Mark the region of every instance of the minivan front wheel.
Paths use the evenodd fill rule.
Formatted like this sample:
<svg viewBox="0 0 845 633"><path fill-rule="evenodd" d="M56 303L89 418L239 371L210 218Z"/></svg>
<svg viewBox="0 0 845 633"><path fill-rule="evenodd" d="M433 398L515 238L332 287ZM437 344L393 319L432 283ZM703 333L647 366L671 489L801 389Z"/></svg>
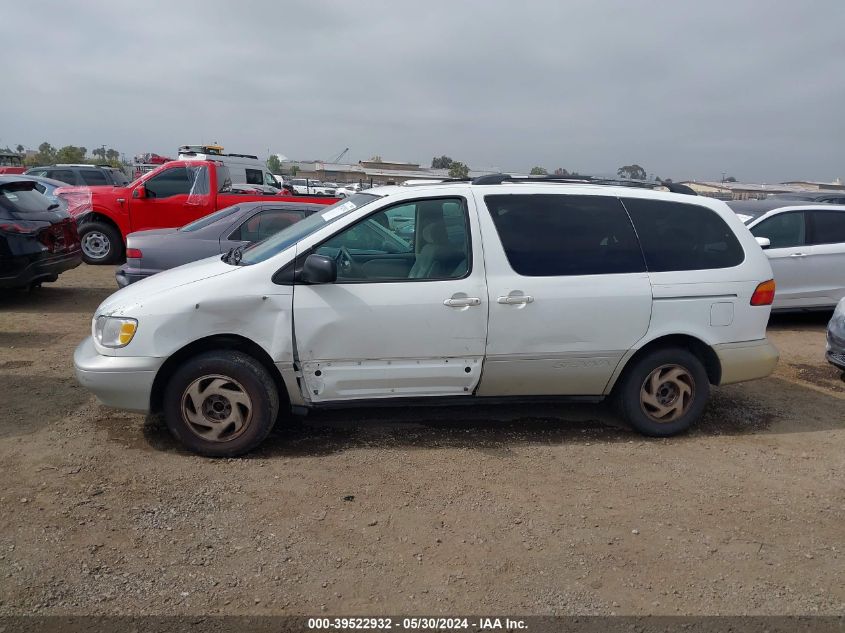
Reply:
<svg viewBox="0 0 845 633"><path fill-rule="evenodd" d="M271 431L279 410L279 397L275 383L265 368L249 355L235 351L222 350L201 354L188 361L173 374L165 390L163 407L165 420L170 431L189 450L206 456L229 457L246 453L260 444Z"/></svg>
<svg viewBox="0 0 845 633"><path fill-rule="evenodd" d="M624 375L618 393L619 412L633 428L646 435L661 437L675 435L685 431L701 417L710 394L710 384L705 368L699 359L687 350L679 348L664 348L647 354L638 360Z"/></svg>

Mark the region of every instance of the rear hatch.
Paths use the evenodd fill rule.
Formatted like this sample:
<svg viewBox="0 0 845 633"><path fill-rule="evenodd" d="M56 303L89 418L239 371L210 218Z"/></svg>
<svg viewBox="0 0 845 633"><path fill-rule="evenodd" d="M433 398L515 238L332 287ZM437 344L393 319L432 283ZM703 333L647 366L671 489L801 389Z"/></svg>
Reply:
<svg viewBox="0 0 845 633"><path fill-rule="evenodd" d="M62 206L43 195L35 189L36 182L32 181L0 182L0 229L8 236L15 236L37 240L51 254L66 254L80 251L80 243L76 222Z"/></svg>

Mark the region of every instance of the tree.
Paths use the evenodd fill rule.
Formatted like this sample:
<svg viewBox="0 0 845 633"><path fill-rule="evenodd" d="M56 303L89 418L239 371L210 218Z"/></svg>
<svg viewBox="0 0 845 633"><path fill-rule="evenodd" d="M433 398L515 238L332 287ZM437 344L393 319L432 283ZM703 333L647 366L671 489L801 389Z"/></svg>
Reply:
<svg viewBox="0 0 845 633"><path fill-rule="evenodd" d="M282 169L281 166L281 162L276 154L270 156L266 162L267 167L271 174L281 174Z"/></svg>
<svg viewBox="0 0 845 633"><path fill-rule="evenodd" d="M532 175L547 175L548 173L546 169L540 166L536 166L531 168L530 173Z"/></svg>
<svg viewBox="0 0 845 633"><path fill-rule="evenodd" d="M433 158L431 164L431 168L436 169L449 169L454 161L449 157L445 155Z"/></svg>
<svg viewBox="0 0 845 633"><path fill-rule="evenodd" d="M457 161L453 161L449 168L449 174L450 178L465 179L469 177L469 170L468 166L461 162Z"/></svg>
<svg viewBox="0 0 845 633"><path fill-rule="evenodd" d="M25 152L25 148L22 144L18 144L16 147L16 151L20 154L22 154Z"/></svg>
<svg viewBox="0 0 845 633"><path fill-rule="evenodd" d="M637 164L622 166L617 170L617 174L620 178L636 180L643 180L647 179L647 174L646 170Z"/></svg>
<svg viewBox="0 0 845 633"><path fill-rule="evenodd" d="M560 168L555 169L554 174L555 176L564 177L570 176L570 174L567 169L562 168L558 167Z"/></svg>
<svg viewBox="0 0 845 633"><path fill-rule="evenodd" d="M92 155L96 157L98 157L103 161L107 160L106 159L106 153L104 145L103 147L96 148L91 151Z"/></svg>
<svg viewBox="0 0 845 633"><path fill-rule="evenodd" d="M733 183L737 182L737 180L736 178L732 176L727 176L729 177L725 178L725 182L729 182Z"/></svg>
<svg viewBox="0 0 845 633"><path fill-rule="evenodd" d="M87 148L69 145L61 148L56 152L56 163L81 163L86 161Z"/></svg>
<svg viewBox="0 0 845 633"><path fill-rule="evenodd" d="M296 165L292 165L289 170L292 177L295 177L299 171L299 167Z"/></svg>
<svg viewBox="0 0 845 633"><path fill-rule="evenodd" d="M113 164L119 163L120 155L118 151L110 147L106 152L106 158L109 163L115 165Z"/></svg>

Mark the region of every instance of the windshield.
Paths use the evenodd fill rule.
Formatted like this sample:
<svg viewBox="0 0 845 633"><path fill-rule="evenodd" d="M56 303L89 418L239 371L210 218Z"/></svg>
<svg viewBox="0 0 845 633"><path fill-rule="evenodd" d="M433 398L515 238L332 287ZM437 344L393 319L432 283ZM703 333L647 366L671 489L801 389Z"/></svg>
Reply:
<svg viewBox="0 0 845 633"><path fill-rule="evenodd" d="M247 265L262 262L285 250L300 240L327 225L355 210L373 202L380 197L372 194L356 194L334 204L322 211L293 224L287 228L264 240L247 247L243 252L240 264Z"/></svg>
<svg viewBox="0 0 845 633"><path fill-rule="evenodd" d="M179 228L178 230L182 232L192 232L203 228L239 210L238 205L233 205L203 217Z"/></svg>

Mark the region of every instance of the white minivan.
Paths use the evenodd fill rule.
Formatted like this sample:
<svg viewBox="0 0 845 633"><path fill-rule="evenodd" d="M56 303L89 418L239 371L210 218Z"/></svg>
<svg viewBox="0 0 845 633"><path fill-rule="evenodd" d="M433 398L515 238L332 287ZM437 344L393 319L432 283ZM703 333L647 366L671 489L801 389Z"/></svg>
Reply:
<svg viewBox="0 0 845 633"><path fill-rule="evenodd" d="M390 402L403 406L451 402L549 399L598 401L612 396L626 422L646 435L667 436L684 431L702 415L712 386L769 376L779 356L765 336L774 290L770 264L754 237L724 202L633 187L519 181L487 175L475 181L373 189L351 196L257 244L166 271L120 290L103 302L92 319L92 334L74 352L77 379L107 405L130 410L162 412L173 435L194 452L214 456L239 455L259 445L278 419L309 409Z"/></svg>

